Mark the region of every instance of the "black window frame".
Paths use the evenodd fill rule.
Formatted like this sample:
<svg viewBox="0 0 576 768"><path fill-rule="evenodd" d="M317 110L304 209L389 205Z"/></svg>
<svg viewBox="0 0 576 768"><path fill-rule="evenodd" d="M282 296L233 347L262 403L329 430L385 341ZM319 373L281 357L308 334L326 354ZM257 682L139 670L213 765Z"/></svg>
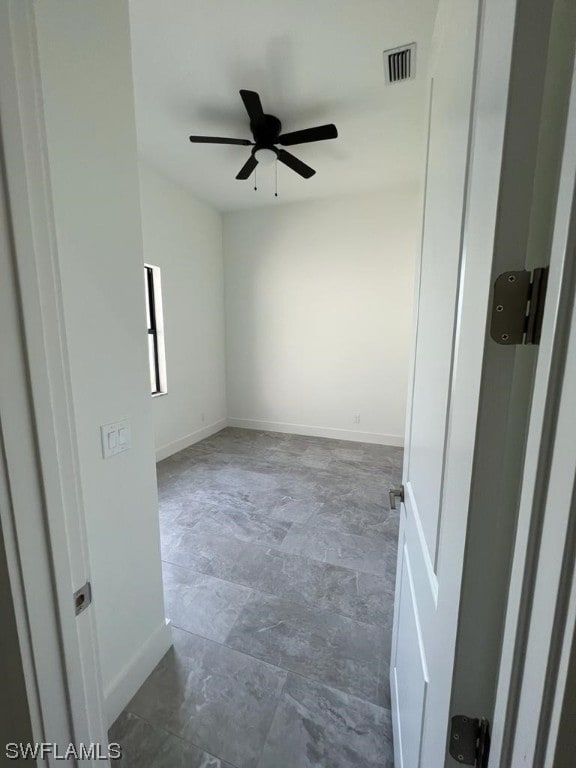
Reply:
<svg viewBox="0 0 576 768"><path fill-rule="evenodd" d="M156 310L156 303L153 268L145 264L146 294L148 306L148 325L147 332L149 337L152 336L153 342L154 370L154 377L155 381L150 383L152 384L151 395L162 394L160 371L160 365L157 321Z"/></svg>

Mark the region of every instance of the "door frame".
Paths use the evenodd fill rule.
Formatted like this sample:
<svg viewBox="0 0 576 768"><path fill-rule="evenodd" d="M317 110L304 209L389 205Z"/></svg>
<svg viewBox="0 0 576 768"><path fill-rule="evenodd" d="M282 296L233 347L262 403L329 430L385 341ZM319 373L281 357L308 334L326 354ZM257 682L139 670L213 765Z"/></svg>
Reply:
<svg viewBox="0 0 576 768"><path fill-rule="evenodd" d="M0 478L0 492L10 500L10 509L4 508L1 516L34 738L39 743L108 745L103 713L103 698L94 610L92 605L76 617L73 593L90 579L90 573L72 395L53 212L33 0L8 0L0 5L0 134L2 141L2 227L5 236L0 244L3 280L0 290L4 320L1 366L0 420L5 459ZM81 761L86 765L108 765L97 757ZM57 765L51 755L44 764Z"/></svg>
<svg viewBox="0 0 576 768"><path fill-rule="evenodd" d="M576 60L575 56L552 247L548 294L530 420L500 666L492 737L494 754L489 768L536 765L549 768L553 765L571 653L576 630L576 449L573 432L576 409L576 131Z"/></svg>

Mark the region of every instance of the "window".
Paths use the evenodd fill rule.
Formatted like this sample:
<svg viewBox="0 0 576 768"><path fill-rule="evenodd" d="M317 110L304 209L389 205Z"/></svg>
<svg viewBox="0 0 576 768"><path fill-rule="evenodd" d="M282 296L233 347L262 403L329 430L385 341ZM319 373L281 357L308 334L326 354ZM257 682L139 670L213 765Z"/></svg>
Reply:
<svg viewBox="0 0 576 768"><path fill-rule="evenodd" d="M158 395L167 393L166 382L166 370L164 344L163 322L161 292L160 271L158 267L150 265L144 265L148 343L148 351L151 388L152 395Z"/></svg>

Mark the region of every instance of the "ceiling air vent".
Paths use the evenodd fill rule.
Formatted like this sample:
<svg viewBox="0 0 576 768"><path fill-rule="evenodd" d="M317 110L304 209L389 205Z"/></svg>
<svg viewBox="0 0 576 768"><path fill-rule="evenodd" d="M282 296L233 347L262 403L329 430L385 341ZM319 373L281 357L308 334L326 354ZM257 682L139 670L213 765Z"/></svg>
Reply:
<svg viewBox="0 0 576 768"><path fill-rule="evenodd" d="M406 45L393 49L384 51L385 83L389 85L408 80L413 79L415 75L416 51L416 43Z"/></svg>

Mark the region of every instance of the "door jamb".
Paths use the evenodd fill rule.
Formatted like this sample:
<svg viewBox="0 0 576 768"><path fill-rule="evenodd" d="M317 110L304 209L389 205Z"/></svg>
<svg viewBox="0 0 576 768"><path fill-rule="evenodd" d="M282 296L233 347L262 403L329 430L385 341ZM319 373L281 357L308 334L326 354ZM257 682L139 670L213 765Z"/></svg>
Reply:
<svg viewBox="0 0 576 768"><path fill-rule="evenodd" d="M6 456L6 475L0 478L9 493L13 512L2 516L15 607L19 617L19 630L35 739L43 742L107 745L102 703L103 699L94 611L93 606L76 617L71 594L89 578L89 564L63 311L46 141L33 0L8 0L0 5L0 108L4 166L2 174L6 195L7 237L2 259L12 272L12 281L6 281L5 291L10 304L11 335L4 339L2 358L4 390L0 399L0 416ZM107 761L93 759L83 763L103 766Z"/></svg>
<svg viewBox="0 0 576 768"><path fill-rule="evenodd" d="M555 462L554 445L561 428L558 419L562 396L576 403L574 394L563 391L567 363L574 365L575 342L569 338L576 293L576 266L573 259L576 242L576 63L575 59L552 249L557 255L556 266L551 265L548 295L556 304L547 306L541 342L523 476L520 504L494 715L492 768L514 765L552 765L572 639L576 626L576 581L574 529L576 518L574 477L561 478L572 484L572 492L560 501L554 496L555 486L550 484ZM533 653L539 658L538 669L529 669L529 658ZM540 585L543 579L549 583L544 597ZM556 541L557 549L550 549L550 536ZM550 579L556 592L550 594ZM546 612L545 605L555 609Z"/></svg>

